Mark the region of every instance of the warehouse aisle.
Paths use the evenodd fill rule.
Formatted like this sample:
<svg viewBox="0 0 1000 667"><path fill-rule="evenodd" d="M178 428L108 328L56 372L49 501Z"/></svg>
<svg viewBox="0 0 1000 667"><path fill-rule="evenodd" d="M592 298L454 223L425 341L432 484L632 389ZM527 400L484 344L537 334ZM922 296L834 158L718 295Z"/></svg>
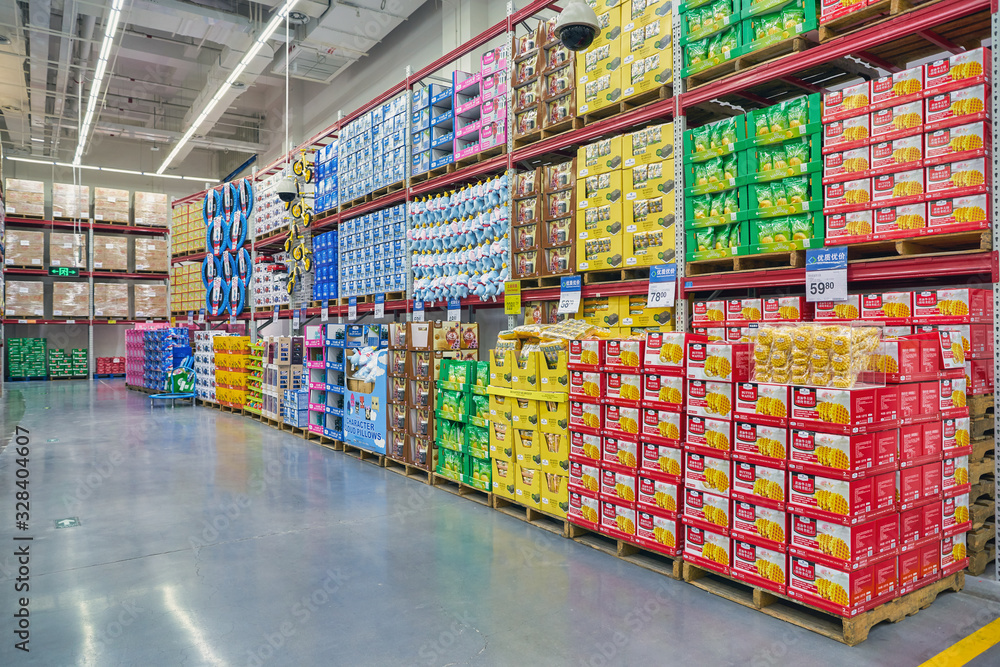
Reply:
<svg viewBox="0 0 1000 667"><path fill-rule="evenodd" d="M476 504L241 417L203 408L150 409L147 396L130 391L118 381L9 384L3 401L25 400L21 427L30 430L30 526L18 536L30 535L30 654L13 649L10 592L17 575L11 548L0 550L0 576L4 602L0 664L77 665L570 665L575 666L680 664L760 666L794 664L917 665L1000 615L1000 589L971 580L966 592L942 596L931 608L899 624L875 627L868 642L852 649L548 533ZM14 508L16 450L9 444L0 456L0 507ZM12 508L0 519L0 541L9 546L15 528ZM79 527L55 528L56 520L79 517Z"/></svg>

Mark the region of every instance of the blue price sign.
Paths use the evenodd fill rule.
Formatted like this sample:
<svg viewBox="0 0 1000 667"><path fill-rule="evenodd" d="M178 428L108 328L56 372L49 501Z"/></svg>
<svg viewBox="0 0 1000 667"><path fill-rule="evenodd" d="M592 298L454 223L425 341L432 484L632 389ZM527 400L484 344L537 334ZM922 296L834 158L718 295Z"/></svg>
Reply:
<svg viewBox="0 0 1000 667"><path fill-rule="evenodd" d="M461 317L461 299L457 298L449 298L447 302L447 321L460 321Z"/></svg>
<svg viewBox="0 0 1000 667"><path fill-rule="evenodd" d="M349 297L349 302L348 319L354 322L357 318L357 297Z"/></svg>
<svg viewBox="0 0 1000 667"><path fill-rule="evenodd" d="M385 312L385 294L376 294L375 299L374 318L379 319L384 318Z"/></svg>
<svg viewBox="0 0 1000 667"><path fill-rule="evenodd" d="M670 264L651 267L647 300L647 306L651 308L658 308L673 307L676 294L676 265Z"/></svg>
<svg viewBox="0 0 1000 667"><path fill-rule="evenodd" d="M807 250L806 269L806 297L808 302L829 301L843 301L847 299L847 246L835 246Z"/></svg>
<svg viewBox="0 0 1000 667"><path fill-rule="evenodd" d="M327 322L329 318L329 300L324 300L321 304L321 322Z"/></svg>
<svg viewBox="0 0 1000 667"><path fill-rule="evenodd" d="M425 321L424 301L419 301L414 301L412 317L412 320L416 322L421 322Z"/></svg>
<svg viewBox="0 0 1000 667"><path fill-rule="evenodd" d="M561 279L561 285L560 298L557 310L557 314L575 314L579 310L582 293L582 280L580 276L566 276Z"/></svg>

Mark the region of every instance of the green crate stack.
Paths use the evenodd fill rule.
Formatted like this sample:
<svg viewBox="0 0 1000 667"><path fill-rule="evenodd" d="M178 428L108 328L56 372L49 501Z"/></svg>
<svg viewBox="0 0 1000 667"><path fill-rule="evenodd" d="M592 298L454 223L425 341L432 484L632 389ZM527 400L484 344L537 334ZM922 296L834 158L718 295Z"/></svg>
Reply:
<svg viewBox="0 0 1000 667"><path fill-rule="evenodd" d="M813 94L687 131L684 142L685 182L685 224L688 261L786 251L822 246L824 234L823 218L820 95Z"/></svg>
<svg viewBox="0 0 1000 667"><path fill-rule="evenodd" d="M681 15L681 33L680 42L683 48L683 63L682 76L687 77L728 61L817 29L816 0L692 0L679 6L678 11Z"/></svg>
<svg viewBox="0 0 1000 667"><path fill-rule="evenodd" d="M44 378L48 375L46 362L47 350L47 338L13 338L7 340L7 368L8 376L12 378Z"/></svg>
<svg viewBox="0 0 1000 667"><path fill-rule="evenodd" d="M63 349L58 349L54 348L48 350L48 357L49 377L55 379L67 378L71 376L71 363L70 358Z"/></svg>
<svg viewBox="0 0 1000 667"><path fill-rule="evenodd" d="M88 350L81 348L76 348L71 351L70 366L70 372L72 377L87 377L88 373Z"/></svg>
<svg viewBox="0 0 1000 667"><path fill-rule="evenodd" d="M436 443L439 453L436 469L437 474L487 492L491 489L491 464L489 454L489 399L487 391L489 380L489 362L466 361L443 359L441 363L437 384L437 394L435 399L437 422Z"/></svg>

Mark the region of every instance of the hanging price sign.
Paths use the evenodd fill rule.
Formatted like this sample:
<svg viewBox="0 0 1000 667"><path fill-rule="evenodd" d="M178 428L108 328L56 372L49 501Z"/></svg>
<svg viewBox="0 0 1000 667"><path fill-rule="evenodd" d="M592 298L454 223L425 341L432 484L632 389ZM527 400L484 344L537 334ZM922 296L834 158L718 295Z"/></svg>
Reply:
<svg viewBox="0 0 1000 667"><path fill-rule="evenodd" d="M297 309L293 311L292 326L294 330L298 330L300 325L301 317L301 309Z"/></svg>
<svg viewBox="0 0 1000 667"><path fill-rule="evenodd" d="M647 307L654 308L674 307L676 292L676 264L667 264L669 265L652 266L650 272L649 285L647 297Z"/></svg>
<svg viewBox="0 0 1000 667"><path fill-rule="evenodd" d="M199 310L198 321L199 324L203 324L205 321L205 309L203 308Z"/></svg>
<svg viewBox="0 0 1000 667"><path fill-rule="evenodd" d="M348 319L354 322L357 318L357 297L349 297Z"/></svg>
<svg viewBox="0 0 1000 667"><path fill-rule="evenodd" d="M845 301L847 297L847 246L836 246L816 249L807 249L806 270L806 298L807 302L830 301Z"/></svg>
<svg viewBox="0 0 1000 667"><path fill-rule="evenodd" d="M412 321L417 322L421 322L425 321L425 317L424 302L419 300L414 302L412 316Z"/></svg>
<svg viewBox="0 0 1000 667"><path fill-rule="evenodd" d="M193 311L187 311L187 322L189 325L193 324L194 318Z"/></svg>
<svg viewBox="0 0 1000 667"><path fill-rule="evenodd" d="M447 300L447 321L461 321L461 300L457 298Z"/></svg>
<svg viewBox="0 0 1000 667"><path fill-rule="evenodd" d="M566 276L561 279L561 286L560 297L557 309L557 314L575 314L579 310L582 294L582 279L578 276Z"/></svg>
<svg viewBox="0 0 1000 667"><path fill-rule="evenodd" d="M374 315L375 319L381 319L385 317L385 294L377 294L375 298Z"/></svg>
<svg viewBox="0 0 1000 667"><path fill-rule="evenodd" d="M329 300L324 300L321 304L321 322L327 322L329 319L329 314L328 310L329 306Z"/></svg>
<svg viewBox="0 0 1000 667"><path fill-rule="evenodd" d="M522 305L521 298L521 285L520 281L506 281L505 288L504 310L506 315L520 315Z"/></svg>

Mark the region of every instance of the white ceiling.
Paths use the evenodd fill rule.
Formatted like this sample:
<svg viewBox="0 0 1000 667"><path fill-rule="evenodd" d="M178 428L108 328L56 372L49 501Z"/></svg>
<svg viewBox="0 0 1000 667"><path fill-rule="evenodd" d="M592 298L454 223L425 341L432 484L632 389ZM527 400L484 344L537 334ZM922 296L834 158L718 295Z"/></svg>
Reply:
<svg viewBox="0 0 1000 667"><path fill-rule="evenodd" d="M126 0L102 90L103 99L83 163L119 167L141 160L143 170L159 164L239 61L283 0ZM108 0L0 0L0 34L10 39L10 45L0 45L0 134L5 154L70 162L77 142L79 95L86 101L104 31L103 21L112 3ZM231 88L166 173L213 174L281 144L284 133L285 30L283 25L241 76L242 89ZM292 90L309 82L327 84L410 16L426 0L300 0L294 9L309 17L308 23L292 27L288 61Z"/></svg>

